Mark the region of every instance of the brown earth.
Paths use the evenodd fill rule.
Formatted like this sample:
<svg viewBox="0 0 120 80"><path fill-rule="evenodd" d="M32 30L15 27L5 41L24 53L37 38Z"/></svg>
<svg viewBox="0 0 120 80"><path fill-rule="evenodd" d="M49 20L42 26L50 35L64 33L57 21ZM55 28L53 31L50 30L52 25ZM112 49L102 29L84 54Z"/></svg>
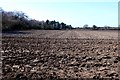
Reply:
<svg viewBox="0 0 120 80"><path fill-rule="evenodd" d="M1 50L2 56L2 72L3 72L2 76L3 80L11 80L15 79L20 80L28 80L33 79L31 80L46 79L56 79L84 79L97 79L104 78L109 80L110 79L117 79L119 80L119 65L120 61L118 39L118 32L116 31L91 31L71 30L66 30L68 31L60 30L62 31L56 30L32 30L30 31L19 31L15 32L3 33L2 40L2 52Z"/></svg>

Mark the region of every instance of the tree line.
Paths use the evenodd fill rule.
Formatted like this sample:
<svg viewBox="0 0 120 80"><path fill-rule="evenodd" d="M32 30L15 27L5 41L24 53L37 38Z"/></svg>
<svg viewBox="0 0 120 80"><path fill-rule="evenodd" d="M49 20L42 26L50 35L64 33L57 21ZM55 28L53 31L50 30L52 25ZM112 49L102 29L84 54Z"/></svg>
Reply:
<svg viewBox="0 0 120 80"><path fill-rule="evenodd" d="M109 26L99 27L95 25L92 26L94 27L89 27L88 24L86 24L82 27L78 27L74 28L70 25L68 25L62 22L62 23L59 22L54 20L52 21L48 20L44 21L39 21L34 19L30 19L24 12L20 11L5 11L1 8L0 7L0 12L2 15L2 20L1 25L2 23L2 29L3 31L10 30L22 30L33 29L48 30L59 30L74 29L81 29L96 30L116 30L120 29L120 27L111 27Z"/></svg>
<svg viewBox="0 0 120 80"><path fill-rule="evenodd" d="M51 30L59 30L72 29L72 26L70 25L68 25L62 22L62 23L59 22L54 20L52 21L47 20L45 21L39 21L34 19L30 19L24 12L20 11L4 11L1 7L0 9L0 13L2 13L2 29L3 31L8 30L23 30L32 29L36 29Z"/></svg>
<svg viewBox="0 0 120 80"><path fill-rule="evenodd" d="M85 24L82 28L82 29L86 29L99 30L116 30L120 29L120 27L111 27L106 25L102 27L97 27L99 26L94 25L91 27L90 28L88 24Z"/></svg>

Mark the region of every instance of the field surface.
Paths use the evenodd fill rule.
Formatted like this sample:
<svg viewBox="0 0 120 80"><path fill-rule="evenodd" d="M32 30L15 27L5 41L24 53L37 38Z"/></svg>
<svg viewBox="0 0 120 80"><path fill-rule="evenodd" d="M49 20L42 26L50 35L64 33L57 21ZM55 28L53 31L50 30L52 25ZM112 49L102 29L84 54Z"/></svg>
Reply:
<svg viewBox="0 0 120 80"><path fill-rule="evenodd" d="M2 73L3 80L11 79L12 80L16 79L25 80L29 79L33 80L48 79L62 79L67 78L72 79L79 78L85 78L83 79L92 78L97 79L102 78L109 79L107 80L114 78L118 79L119 77L119 67L120 57L118 54L118 31L104 31L74 30L29 30L25 31L18 31L3 33L2 38L2 52L1 50L2 56L2 67L3 75Z"/></svg>
<svg viewBox="0 0 120 80"><path fill-rule="evenodd" d="M77 38L82 39L118 39L118 31L117 30L115 31L110 30L112 31L107 30L109 31L106 31L102 30L104 31L100 30L102 31L87 30L34 30L28 31L30 30L26 31L18 31L14 32L16 31L12 32L5 33L2 35L9 36L13 37L11 36L16 37L29 37L44 38L70 38L68 39L72 38L76 38L79 39Z"/></svg>

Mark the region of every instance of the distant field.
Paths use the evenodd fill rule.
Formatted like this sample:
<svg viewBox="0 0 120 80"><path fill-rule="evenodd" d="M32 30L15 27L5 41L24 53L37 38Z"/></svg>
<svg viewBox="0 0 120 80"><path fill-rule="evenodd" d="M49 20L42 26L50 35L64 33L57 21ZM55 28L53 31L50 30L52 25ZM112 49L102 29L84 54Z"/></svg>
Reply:
<svg viewBox="0 0 120 80"><path fill-rule="evenodd" d="M71 38L86 39L118 39L118 31L116 30L117 31L111 30L105 30L101 31L87 30L31 30L27 31L22 31L10 33L6 33L2 35L5 36L3 35L7 36L11 35L9 36L24 37L31 37L46 38Z"/></svg>
<svg viewBox="0 0 120 80"><path fill-rule="evenodd" d="M95 79L104 78L108 80L115 78L118 79L119 75L119 67L120 57L118 54L118 49L119 51L118 44L118 31L103 31L75 30L30 30L26 31L20 31L3 33L2 40L2 49L1 53L2 53L3 66L2 71L3 69L3 80L16 79L22 79L20 80L27 79L31 79L35 80L40 79L62 79L66 78L73 79L78 78L78 79L82 78L86 79L87 78L93 78Z"/></svg>

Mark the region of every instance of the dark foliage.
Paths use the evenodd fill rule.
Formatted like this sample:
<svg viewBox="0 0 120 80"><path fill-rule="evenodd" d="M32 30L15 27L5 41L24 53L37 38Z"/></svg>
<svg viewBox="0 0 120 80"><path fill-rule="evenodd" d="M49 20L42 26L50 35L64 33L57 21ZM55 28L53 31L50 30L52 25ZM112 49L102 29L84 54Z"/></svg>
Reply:
<svg viewBox="0 0 120 80"><path fill-rule="evenodd" d="M2 10L4 9L0 9L0 11L2 14L2 29L3 31L10 30L20 30L33 29L37 29L52 30L60 30L64 29L62 30L68 29L72 29L72 26L70 25L66 25L66 24L62 22L63 23L60 23L54 20L55 21L50 21L48 20L44 21L40 21L32 19L32 20L27 17L29 16L24 15L26 14L21 11L7 11L9 12Z"/></svg>

